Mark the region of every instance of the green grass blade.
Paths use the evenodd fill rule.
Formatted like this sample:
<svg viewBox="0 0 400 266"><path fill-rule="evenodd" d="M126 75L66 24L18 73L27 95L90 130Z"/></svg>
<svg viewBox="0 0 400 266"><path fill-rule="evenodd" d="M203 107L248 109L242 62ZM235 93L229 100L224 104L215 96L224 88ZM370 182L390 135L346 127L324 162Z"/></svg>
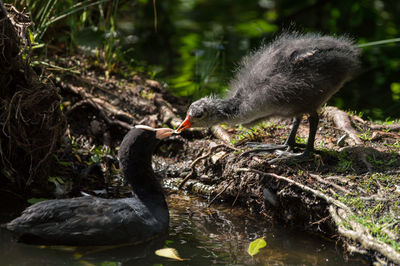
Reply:
<svg viewBox="0 0 400 266"><path fill-rule="evenodd" d="M89 3L92 1L86 1L79 3L75 5L58 15L49 20L46 25L48 26L49 25L72 14L77 12L81 10L89 7L95 5L100 4L111 0L100 0L95 2Z"/></svg>
<svg viewBox="0 0 400 266"><path fill-rule="evenodd" d="M393 39L389 39L377 41L365 43L363 44L359 44L358 46L362 48L363 47L373 46L385 44L391 43L400 42L400 38L395 38Z"/></svg>

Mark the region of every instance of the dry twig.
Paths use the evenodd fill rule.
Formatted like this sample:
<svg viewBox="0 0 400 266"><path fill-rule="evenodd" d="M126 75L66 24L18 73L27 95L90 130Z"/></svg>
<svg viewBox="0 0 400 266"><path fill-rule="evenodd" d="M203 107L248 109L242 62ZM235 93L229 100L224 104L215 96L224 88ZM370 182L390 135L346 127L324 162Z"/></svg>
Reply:
<svg viewBox="0 0 400 266"><path fill-rule="evenodd" d="M233 180L231 180L220 192L219 191L217 195L215 195L215 197L208 203L208 207L210 207L213 202L224 192L225 192L228 187L233 183Z"/></svg>
<svg viewBox="0 0 400 266"><path fill-rule="evenodd" d="M330 182L324 179L319 176L314 174L310 174L311 178L312 177L321 183L326 184L335 188L338 190L339 190L347 194L352 194L352 192L332 182Z"/></svg>

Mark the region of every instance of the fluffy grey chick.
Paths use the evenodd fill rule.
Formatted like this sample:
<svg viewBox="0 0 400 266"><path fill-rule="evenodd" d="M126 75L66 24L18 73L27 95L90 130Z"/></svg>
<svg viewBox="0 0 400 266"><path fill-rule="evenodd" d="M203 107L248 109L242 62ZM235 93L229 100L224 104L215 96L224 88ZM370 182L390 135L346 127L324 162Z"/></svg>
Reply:
<svg viewBox="0 0 400 266"><path fill-rule="evenodd" d="M351 39L344 37L333 37L314 34L284 33L271 43L262 47L243 59L235 76L230 85L231 89L225 99L206 97L192 103L187 112L186 118L178 128L179 132L192 126L207 127L220 123L237 124L253 124L274 116L281 117L294 117L292 130L285 144L279 146L292 148L295 144L295 136L303 114L309 114L310 128L309 138L304 154L312 153L318 122L317 110L353 76L360 64L359 58L361 52Z"/></svg>

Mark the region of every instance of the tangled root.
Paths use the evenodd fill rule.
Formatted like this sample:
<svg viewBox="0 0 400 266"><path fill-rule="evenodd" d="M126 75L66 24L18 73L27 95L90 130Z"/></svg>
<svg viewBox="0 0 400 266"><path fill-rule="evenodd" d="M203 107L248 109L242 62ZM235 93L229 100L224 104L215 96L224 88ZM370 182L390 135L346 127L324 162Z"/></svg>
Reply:
<svg viewBox="0 0 400 266"><path fill-rule="evenodd" d="M53 159L52 153L56 150L65 131L66 121L60 107L61 100L58 89L51 83L42 81L29 65L29 38L26 38L26 31L30 24L27 15L17 11L14 7L7 5L7 10L1 5L0 12L0 107L0 165L2 170L0 174L0 181L10 181L22 189L29 187L34 182L40 184L46 184Z"/></svg>

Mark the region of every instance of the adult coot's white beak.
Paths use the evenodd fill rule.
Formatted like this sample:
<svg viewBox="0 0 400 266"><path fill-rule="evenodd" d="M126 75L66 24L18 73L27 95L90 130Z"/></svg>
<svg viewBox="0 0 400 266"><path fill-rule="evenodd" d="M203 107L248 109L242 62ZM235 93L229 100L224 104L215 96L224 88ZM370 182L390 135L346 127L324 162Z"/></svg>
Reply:
<svg viewBox="0 0 400 266"><path fill-rule="evenodd" d="M160 128L156 129L156 138L161 140L168 137L174 133L174 130L169 128Z"/></svg>

